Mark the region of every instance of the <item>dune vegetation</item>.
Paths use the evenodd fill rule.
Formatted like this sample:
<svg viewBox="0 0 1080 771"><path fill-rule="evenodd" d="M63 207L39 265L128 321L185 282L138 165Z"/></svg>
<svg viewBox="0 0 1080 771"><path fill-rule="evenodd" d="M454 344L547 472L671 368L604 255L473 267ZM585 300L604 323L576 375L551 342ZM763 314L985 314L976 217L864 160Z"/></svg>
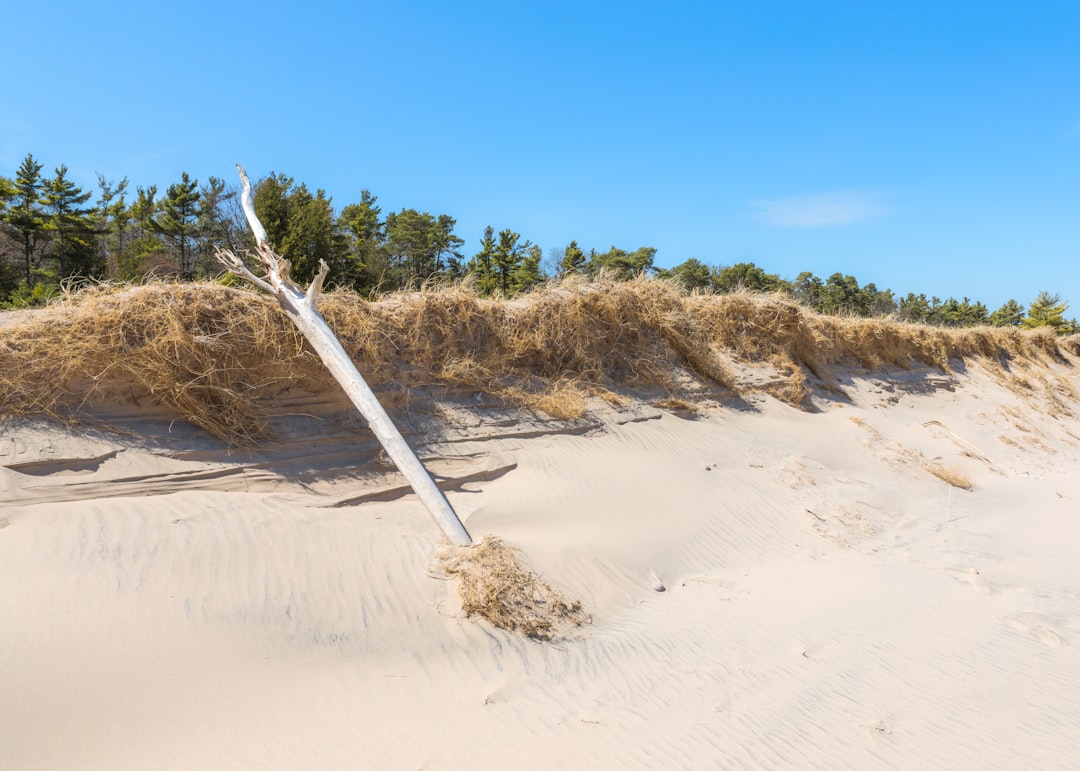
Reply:
<svg viewBox="0 0 1080 771"><path fill-rule="evenodd" d="M370 384L393 411L407 409L412 397L481 393L562 419L578 417L596 397L617 404L629 395L689 407L719 395L740 395L764 391L793 406L811 408L815 393L842 399L843 385L834 372L839 365L870 373L883 367L952 369L976 362L1068 410L1067 387L1042 374L1024 377L1025 368L1080 355L1080 336L1060 336L1049 328L978 327L949 329L876 318L819 315L781 295L740 292L725 294L688 293L674 282L642 277L628 281L563 280L508 299L485 297L468 285L392 294L371 303L347 289L329 292L319 308ZM78 420L92 403L116 397L159 404L231 444L246 445L265 441L276 396L293 390L321 394L335 385L271 297L212 283L157 283L136 286L91 288L66 296L49 307L12 313L0 342L0 404L4 413ZM758 376L745 377L747 364Z"/></svg>

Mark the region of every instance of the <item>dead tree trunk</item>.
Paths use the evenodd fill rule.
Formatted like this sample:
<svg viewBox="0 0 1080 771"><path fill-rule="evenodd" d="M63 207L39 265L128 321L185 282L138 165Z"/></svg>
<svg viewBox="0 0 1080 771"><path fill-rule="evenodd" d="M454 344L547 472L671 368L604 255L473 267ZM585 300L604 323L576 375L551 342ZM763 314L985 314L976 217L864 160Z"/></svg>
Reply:
<svg viewBox="0 0 1080 771"><path fill-rule="evenodd" d="M266 273L264 278L257 277L236 254L227 250L218 251L218 259L230 271L275 296L285 312L301 332L364 418L388 455L407 480L451 544L458 546L472 545L472 539L446 498L406 442L317 309L316 302L328 270L326 263L321 261L318 273L305 292L289 278L289 263L274 252L268 242L266 233L255 212L251 184L244 169L237 164L243 188L241 200L246 217L256 239L258 259Z"/></svg>

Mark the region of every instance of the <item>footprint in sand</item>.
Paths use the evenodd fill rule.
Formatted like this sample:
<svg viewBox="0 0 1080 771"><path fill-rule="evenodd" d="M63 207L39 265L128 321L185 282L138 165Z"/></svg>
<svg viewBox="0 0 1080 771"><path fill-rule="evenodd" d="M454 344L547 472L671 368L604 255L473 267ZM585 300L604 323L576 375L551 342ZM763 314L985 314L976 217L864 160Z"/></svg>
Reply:
<svg viewBox="0 0 1080 771"><path fill-rule="evenodd" d="M1013 617L1008 617L1003 621L1007 626L1028 636L1032 639L1048 647L1057 648L1062 644L1062 639L1059 634L1052 629L1041 624L1035 623L1029 623L1019 618Z"/></svg>

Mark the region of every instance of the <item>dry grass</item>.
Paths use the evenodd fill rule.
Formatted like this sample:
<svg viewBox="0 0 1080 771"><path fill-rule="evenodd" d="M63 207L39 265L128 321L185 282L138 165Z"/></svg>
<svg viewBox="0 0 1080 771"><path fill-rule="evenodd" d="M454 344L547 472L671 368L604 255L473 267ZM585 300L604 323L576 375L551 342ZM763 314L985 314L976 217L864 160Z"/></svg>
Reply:
<svg viewBox="0 0 1080 771"><path fill-rule="evenodd" d="M95 399L113 396L138 403L144 400L162 404L228 442L247 445L262 434L273 405L257 398L311 370L314 358L305 354L301 336L271 302L247 292L222 287L185 284L150 284L121 292L105 289L89 289L63 301L62 306L28 314L25 322L6 326L0 341L0 404L6 414L38 414L64 419L77 418Z"/></svg>
<svg viewBox="0 0 1080 771"><path fill-rule="evenodd" d="M974 485L970 478L960 470L950 466L947 467L937 463L928 463L923 467L934 476L954 487L965 490L972 490Z"/></svg>
<svg viewBox="0 0 1080 771"><path fill-rule="evenodd" d="M841 392L831 370L838 365L870 370L882 366L949 368L976 359L1006 380L1020 375L1019 369L1069 361L1080 347L1077 336L1059 339L1049 332L991 329L946 330L879 319L821 317L781 297L757 294L689 295L671 283L643 278L627 282L563 281L511 300L485 299L466 286L397 294L373 303L346 291L331 292L320 300L320 309L367 380L392 409L408 409L415 391L421 400L431 395L480 392L566 420L583 414L593 398L617 405L630 394L693 403L698 393L765 391L788 403L806 407L816 388ZM294 388L315 394L337 388L271 298L213 284L151 284L121 289L91 289L63 299L59 306L27 313L4 327L0 347L0 410L7 414L44 414L66 419L79 418L95 400L123 398L160 404L234 445L263 441L275 396ZM1044 378L1036 378L1039 392L1054 390L1055 408L1063 413L1076 395ZM738 379L732 367L765 367L781 378Z"/></svg>
<svg viewBox="0 0 1080 771"><path fill-rule="evenodd" d="M459 579L459 596L466 616L480 616L497 628L520 633L537 640L550 640L565 636L568 631L592 621L579 602L572 600L552 587L522 565L520 553L497 538L487 537L476 544L464 547L444 547L439 555L444 572Z"/></svg>

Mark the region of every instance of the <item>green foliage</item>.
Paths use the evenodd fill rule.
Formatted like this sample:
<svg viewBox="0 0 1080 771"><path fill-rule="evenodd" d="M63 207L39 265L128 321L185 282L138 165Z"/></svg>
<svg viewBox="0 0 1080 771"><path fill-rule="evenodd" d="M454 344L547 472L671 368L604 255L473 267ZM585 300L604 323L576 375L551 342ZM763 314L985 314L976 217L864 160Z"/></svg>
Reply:
<svg viewBox="0 0 1080 771"><path fill-rule="evenodd" d="M1072 332L1076 325L1075 321L1066 321L1064 314L1068 307L1067 303L1061 301L1060 295L1050 293L1044 290L1039 293L1029 306L1028 315L1022 322L1023 328L1032 329L1048 326L1054 329L1057 333L1067 334Z"/></svg>
<svg viewBox="0 0 1080 771"><path fill-rule="evenodd" d="M738 263L731 266L713 269L711 277L712 286L717 292L727 293L744 290L767 292L790 290L790 284L774 274L767 274L764 270L752 263Z"/></svg>
<svg viewBox="0 0 1080 771"><path fill-rule="evenodd" d="M991 318L985 305L979 302L973 302L966 297L959 301L951 297L944 301L934 295L929 299L923 294L910 293L898 302L898 317L904 321L949 327L966 327L990 324Z"/></svg>
<svg viewBox="0 0 1080 771"><path fill-rule="evenodd" d="M462 256L459 250L465 241L452 232L457 220L445 214L436 216L413 209L404 209L400 212L388 214L385 221L386 249L390 262L391 273L396 274L398 286L413 286L421 284L429 279L460 275L462 270Z"/></svg>
<svg viewBox="0 0 1080 771"><path fill-rule="evenodd" d="M990 315L988 320L991 325L999 327L1018 327L1022 324L1025 313L1023 307L1014 299L1010 299Z"/></svg>
<svg viewBox="0 0 1080 771"><path fill-rule="evenodd" d="M4 214L4 223L21 246L24 279L27 284L33 285L33 271L36 266L37 246L46 229L46 218L41 206L41 196L45 183L41 175L42 164L34 160L32 154L28 154L17 171L9 204Z"/></svg>
<svg viewBox="0 0 1080 771"><path fill-rule="evenodd" d="M44 306L60 293L60 286L53 281L45 280L33 283L21 282L10 294L6 302L0 303L0 307L20 309L25 308Z"/></svg>
<svg viewBox="0 0 1080 771"><path fill-rule="evenodd" d="M572 240L563 251L562 257L558 266L558 275L563 276L574 274L583 274L586 270L587 261L585 253L579 246L576 240Z"/></svg>
<svg viewBox="0 0 1080 771"><path fill-rule="evenodd" d="M588 275L595 276L602 272L611 277L620 280L628 280L653 271L653 261L657 250L652 247L642 246L633 252L629 252L612 246L608 252L601 253L591 250L585 267Z"/></svg>
<svg viewBox="0 0 1080 771"><path fill-rule="evenodd" d="M105 175L98 173L97 178L100 191L95 214L96 230L98 235L97 248L106 267L106 276L117 277L129 226L133 217L131 210L126 204L125 194L127 189L128 181L125 176L118 185L106 180Z"/></svg>
<svg viewBox="0 0 1080 771"><path fill-rule="evenodd" d="M810 308L820 308L822 292L825 286L822 280L811 272L802 272L797 277L792 286L792 294L797 301Z"/></svg>
<svg viewBox="0 0 1080 771"><path fill-rule="evenodd" d="M161 210L154 222L157 231L173 242L178 259L180 278L189 281L195 277L195 254L188 242L195 231L195 222L199 214L199 181L191 178L186 171L180 174L180 181L169 186L161 203Z"/></svg>
<svg viewBox="0 0 1080 771"><path fill-rule="evenodd" d="M50 256L57 261L58 275L64 277L75 274L97 277L103 276L105 265L98 257L94 244L96 233L93 208L83 206L93 194L89 191L84 191L68 179L66 164L55 168L55 177L45 182L41 199L47 213L46 227L52 237Z"/></svg>
<svg viewBox="0 0 1080 771"><path fill-rule="evenodd" d="M492 226L487 226L481 240L481 250L465 265L465 271L474 278L476 288L483 294L509 296L525 290L541 282L543 278L540 268L542 250L528 240L522 241L520 234L508 229L501 230L496 238Z"/></svg>
<svg viewBox="0 0 1080 771"><path fill-rule="evenodd" d="M959 301L950 297L938 308L935 315L932 319L932 323L940 326L951 327L969 327L989 324L989 314L986 306L978 302L973 302L966 297Z"/></svg>
<svg viewBox="0 0 1080 771"><path fill-rule="evenodd" d="M344 241L346 253L344 280L358 289L371 290L382 286L387 277L389 265L388 256L384 248L385 236L384 223L380 220L381 209L377 204L377 197L364 188L361 193L361 202L345 206L338 218L337 225Z"/></svg>
<svg viewBox="0 0 1080 771"><path fill-rule="evenodd" d="M675 281L688 290L703 289L709 289L713 288L712 272L708 266L696 258L691 258L669 270L658 270L657 275L662 278L667 278Z"/></svg>
<svg viewBox="0 0 1080 771"><path fill-rule="evenodd" d="M320 260L325 260L331 269L328 284L343 284L346 279L344 271L346 239L340 234L330 200L321 189L313 196L304 183L296 185L292 177L273 173L256 184L254 195L254 203L257 215L265 227L270 244L282 257L290 261L292 278L301 283L309 282L317 272Z"/></svg>
<svg viewBox="0 0 1080 771"><path fill-rule="evenodd" d="M331 202L323 190L317 190L313 197L302 183L292 194L289 206L288 230L281 245L280 255L289 260L291 265L291 274L295 280L304 283L310 282L318 272L320 261L325 261L331 269L331 283L340 283L342 276L341 256L343 239L338 234Z"/></svg>
<svg viewBox="0 0 1080 771"><path fill-rule="evenodd" d="M865 316L893 315L907 321L954 327L988 324L1029 328L1050 327L1063 335L1077 332L1077 321L1064 318L1068 305L1057 295L1042 291L1026 310L1012 299L991 314L981 302L911 293L901 297L838 272L824 280L806 271L790 282L749 262L713 267L694 257L667 270L654 267L656 248L643 246L631 252L612 246L607 252L584 251L576 241L550 250L547 264L541 266L542 250L513 230L485 228L479 251L464 265L454 217L406 208L383 217L377 198L367 190L336 214L328 195L282 173L271 173L255 186L255 208L276 251L291 262L293 278L302 283L310 281L322 259L330 266L329 285L349 285L361 291L390 291L470 275L481 293L509 296L545 281L545 274L599 276L622 280L649 273L675 280L689 290L782 292L820 313ZM137 187L134 201L127 203L128 179L115 184L98 174L99 197L94 206L86 206L90 196L68 178L66 165L56 167L53 179L42 177L42 164L28 153L11 180L0 175L0 297L21 305L45 302L63 280L75 274L135 280L149 272L174 273L185 279L221 275L214 256L219 249L242 250L252 242L234 190L214 176L202 187L186 173L159 198L157 186Z"/></svg>

